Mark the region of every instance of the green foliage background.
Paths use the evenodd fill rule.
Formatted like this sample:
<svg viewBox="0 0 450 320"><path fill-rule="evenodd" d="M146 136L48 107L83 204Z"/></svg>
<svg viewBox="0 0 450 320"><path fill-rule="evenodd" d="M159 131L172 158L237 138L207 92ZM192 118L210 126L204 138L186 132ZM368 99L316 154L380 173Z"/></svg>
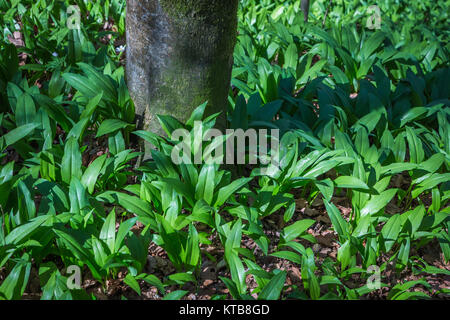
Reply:
<svg viewBox="0 0 450 320"><path fill-rule="evenodd" d="M219 165L174 165L169 157L176 142L170 139L173 129L187 128L194 138L193 122L202 119L204 129L214 126L215 116L203 120L204 104L183 124L170 117L159 117L168 138L134 130L134 107L126 87L123 64L125 0L68 1L44 0L0 0L0 299L22 299L33 277L39 277L40 299L97 299L93 293L67 287L66 267L75 264L107 290L107 280L119 279L139 294L144 283L155 287L164 299L179 299L186 296L185 283L199 284L202 260L225 265L227 272L220 277L231 295L215 295L212 299L362 299L380 290L366 285L372 264L380 266L382 287L387 287L387 299L415 299L448 294L448 288L433 289L426 281L427 274L449 275L450 270L431 265L413 252L430 245L438 246L447 264L450 256L449 233L450 162L448 1L334 1L320 0L312 1L309 24L304 24L299 0L240 0L239 33L229 99L228 117L230 128L279 128L282 134L279 170L264 175L259 165L237 173ZM336 258L328 257L320 264L313 246L317 241L308 231L318 221L301 218L298 195L309 203L318 202L324 206L339 246ZM161 246L177 271L162 278L145 272L150 243ZM294 263L301 271L301 282L287 285L287 270L264 270L257 255L268 255ZM137 139L145 139L157 146L152 160L135 167ZM68 5L78 4L82 17L80 30L67 28ZM418 280L384 283L383 275L390 267L399 274L408 271ZM370 30L365 26L373 3L381 8L381 30ZM345 196L351 205L351 214L346 219L332 200L337 196ZM224 251L221 257L211 256L204 247L213 243ZM258 250L251 250L243 245L242 239L252 239ZM249 274L258 285L250 290L246 278ZM356 288L348 283L355 274L361 280ZM270 225L271 218L281 216L282 224ZM269 229L280 235L275 238L267 236ZM387 212L388 205L395 204L396 212Z"/></svg>

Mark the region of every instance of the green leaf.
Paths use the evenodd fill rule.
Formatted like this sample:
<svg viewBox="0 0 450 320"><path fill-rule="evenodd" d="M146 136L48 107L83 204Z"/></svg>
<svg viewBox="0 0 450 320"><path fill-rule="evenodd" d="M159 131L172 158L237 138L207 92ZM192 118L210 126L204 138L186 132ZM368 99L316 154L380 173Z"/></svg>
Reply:
<svg viewBox="0 0 450 320"><path fill-rule="evenodd" d="M31 262L28 261L28 255L24 253L23 259L16 263L14 267L9 274L3 281L0 287L0 292L6 299L11 300L16 300L21 299L27 285L30 273L31 267Z"/></svg>
<svg viewBox="0 0 450 320"><path fill-rule="evenodd" d="M167 133L168 137L171 137L172 132L178 129L184 128L182 123L180 122L175 118L171 116L167 115L157 115L157 117L164 131Z"/></svg>
<svg viewBox="0 0 450 320"><path fill-rule="evenodd" d="M186 256L185 263L193 268L197 268L201 258L200 254L199 237L196 228L191 224L189 225L188 241L186 251Z"/></svg>
<svg viewBox="0 0 450 320"><path fill-rule="evenodd" d="M445 160L445 156L441 153L437 153L432 155L429 159L419 164L419 168L420 168L427 171L431 173L434 173L439 170L440 166L441 167Z"/></svg>
<svg viewBox="0 0 450 320"><path fill-rule="evenodd" d="M198 181L195 192L196 198L197 200L204 199L211 206L214 194L214 188L215 166L210 164L205 164L202 168L199 175Z"/></svg>
<svg viewBox="0 0 450 320"><path fill-rule="evenodd" d="M407 215L407 218L409 222L409 224L411 228L409 231L411 235L414 235L415 233L419 228L425 215L425 208L423 204L410 211L405 213L404 215Z"/></svg>
<svg viewBox="0 0 450 320"><path fill-rule="evenodd" d="M219 189L217 199L214 205L214 207L219 207L225 203L232 194L236 193L236 192L250 181L253 179L251 178L241 178L234 181L230 184L226 186Z"/></svg>
<svg viewBox="0 0 450 320"><path fill-rule="evenodd" d="M96 89L96 85L92 85L91 81L86 81L86 77L85 77L81 75L69 73L66 73L62 75L63 79L71 86L82 93L84 95L88 97L92 98L98 95L99 93Z"/></svg>
<svg viewBox="0 0 450 320"><path fill-rule="evenodd" d="M6 244L12 244L17 245L25 239L29 239L34 232L42 225L46 223L52 219L52 215L42 215L44 216L39 216L31 220L25 224L19 226L15 228L6 236L5 240Z"/></svg>
<svg viewBox="0 0 450 320"><path fill-rule="evenodd" d="M188 293L188 291L182 290L175 290L177 291L173 291L166 295L162 300L179 300Z"/></svg>
<svg viewBox="0 0 450 320"><path fill-rule="evenodd" d="M33 100L31 96L27 93L23 93L17 100L16 110L15 113L15 117L17 126L20 126L33 123L35 121L36 115L36 108Z"/></svg>
<svg viewBox="0 0 450 320"><path fill-rule="evenodd" d="M225 256L230 269L231 277L237 288L240 294L244 294L246 290L245 275L245 270L243 264L234 248L240 248L241 239L242 235L242 223L239 219L233 226L233 227L229 233L225 245Z"/></svg>
<svg viewBox="0 0 450 320"><path fill-rule="evenodd" d="M423 160L425 155L424 152L421 139L417 136L413 129L407 126L406 129L406 135L408 143L410 154L410 161L414 163L420 164Z"/></svg>
<svg viewBox="0 0 450 320"><path fill-rule="evenodd" d="M107 75L101 73L95 69L92 65L81 62L77 64L87 76L91 83L95 83L95 89L97 89L97 92L103 91L105 98L112 102L116 102L118 98L117 93L117 85L113 79Z"/></svg>
<svg viewBox="0 0 450 320"><path fill-rule="evenodd" d="M81 169L82 163L82 157L79 148L78 142L76 138L72 137L67 140L65 146L64 151L64 155L62 159L61 166L61 170L62 180L68 184L70 184L72 177L76 177L81 179L82 173Z"/></svg>
<svg viewBox="0 0 450 320"><path fill-rule="evenodd" d="M373 131L380 120L383 113L386 112L384 108L377 108L366 115L359 119L355 125L352 127L356 129L361 126L367 129L367 132L371 133ZM376 98L377 97L369 94L372 97Z"/></svg>
<svg viewBox="0 0 450 320"><path fill-rule="evenodd" d="M285 212L284 215L284 221L287 222L292 219L293 215L294 215L296 206L295 202L292 202L288 207Z"/></svg>
<svg viewBox="0 0 450 320"><path fill-rule="evenodd" d="M117 232L116 237L114 248L113 252L118 252L120 249L123 241L126 236L131 229L136 223L138 219L138 217L134 217L127 220L121 223Z"/></svg>
<svg viewBox="0 0 450 320"><path fill-rule="evenodd" d="M208 102L206 102L196 108L192 113L190 117L186 122L186 125L192 127L194 126L195 121L201 121L203 117L205 109L208 104Z"/></svg>
<svg viewBox="0 0 450 320"><path fill-rule="evenodd" d="M402 172L411 170L415 169L419 166L418 165L413 163L393 163L382 168L381 171L382 176L383 175L394 175Z"/></svg>
<svg viewBox="0 0 450 320"><path fill-rule="evenodd" d="M286 259L292 262L299 264L301 264L301 259L298 254L295 253L290 251L279 251L269 255L283 259Z"/></svg>
<svg viewBox="0 0 450 320"><path fill-rule="evenodd" d="M93 275L95 279L99 280L102 278L98 270L90 252L86 249L81 246L75 238L65 231L56 229L53 229L54 233L59 237L73 254L77 258L83 262L87 264Z"/></svg>
<svg viewBox="0 0 450 320"><path fill-rule="evenodd" d="M70 212L74 213L78 213L82 210L89 206L90 206L90 204L86 195L86 191L79 180L75 177L72 177L72 178L69 189L70 211Z"/></svg>
<svg viewBox="0 0 450 320"><path fill-rule="evenodd" d="M163 294L165 294L165 291L164 286L160 279L153 275L141 274L137 276L136 279L142 280L153 286L154 286Z"/></svg>
<svg viewBox="0 0 450 320"><path fill-rule="evenodd" d="M338 188L346 188L363 190L367 190L371 189L367 186L368 185L356 177L350 176L340 176L334 180L335 183Z"/></svg>
<svg viewBox="0 0 450 320"><path fill-rule="evenodd" d="M151 144L161 150L160 145L163 141L164 143L164 139L157 135L149 131L140 130L138 131L131 132L134 134L138 136L146 141L151 143Z"/></svg>
<svg viewBox="0 0 450 320"><path fill-rule="evenodd" d="M8 132L0 138L4 140L5 146L4 144L3 149L14 144L27 136L39 125L37 124L34 123L30 124L26 124L18 127Z"/></svg>
<svg viewBox="0 0 450 320"><path fill-rule="evenodd" d="M442 183L444 183L450 181L450 173L441 174L435 173L431 175L426 179L419 183L417 187L413 190L411 194L413 198L415 198L425 191L433 188Z"/></svg>
<svg viewBox="0 0 450 320"><path fill-rule="evenodd" d="M363 60L369 58L380 46L386 37L385 33L381 31L376 31L378 32L373 33L370 38L369 38L363 43L361 51L362 58Z"/></svg>
<svg viewBox="0 0 450 320"><path fill-rule="evenodd" d="M402 243L399 250L398 257L400 263L396 263L402 267L406 267L409 259L410 247L410 238L406 238Z"/></svg>
<svg viewBox="0 0 450 320"><path fill-rule="evenodd" d="M188 282L191 282L196 283L197 281L194 275L190 273L177 273L169 275L169 279L178 283L179 284L184 284Z"/></svg>
<svg viewBox="0 0 450 320"><path fill-rule="evenodd" d="M95 261L98 266L100 266L106 270L108 270L108 265L107 260L108 262L108 257L107 248L104 242L100 240L93 235L91 235L92 251L94 258Z"/></svg>
<svg viewBox="0 0 450 320"><path fill-rule="evenodd" d="M112 254L115 250L115 237L116 231L115 233L116 228L115 213L115 209L113 208L110 213L105 220L105 221L100 232L99 238L106 243Z"/></svg>
<svg viewBox="0 0 450 320"><path fill-rule="evenodd" d="M186 183L181 181L177 179L169 178L162 178L161 180L166 183L168 188L170 187L173 188L176 192L185 197L188 202L191 206L194 206L194 194L191 186L187 185Z"/></svg>
<svg viewBox="0 0 450 320"><path fill-rule="evenodd" d="M228 289L232 297L237 300L237 299L241 299L241 296L234 282L231 280L227 278L220 276L218 277L224 282Z"/></svg>
<svg viewBox="0 0 450 320"><path fill-rule="evenodd" d="M136 292L139 294L137 295L141 295L141 290L139 284L135 278L130 274L126 274L128 275L124 278L124 283L126 284L130 287Z"/></svg>
<svg viewBox="0 0 450 320"><path fill-rule="evenodd" d="M325 200L324 203L329 216L333 226L335 230L338 234L340 238L340 239L344 239L348 238L349 232L349 228L348 224L342 217L339 211L333 203L329 203L329 202Z"/></svg>
<svg viewBox="0 0 450 320"><path fill-rule="evenodd" d="M107 156L106 154L103 154L92 162L85 171L81 179L81 184L87 188L89 193L92 194L94 190L96 182L106 160Z"/></svg>
<svg viewBox="0 0 450 320"><path fill-rule="evenodd" d="M430 299L430 295L429 297L426 293L419 291L415 291L411 292L403 292L391 300L406 300L419 298L422 299Z"/></svg>
<svg viewBox="0 0 450 320"><path fill-rule="evenodd" d="M350 264L351 256L351 244L350 240L346 240L339 248L338 250L337 259L340 263L341 261L341 270L345 270L346 267Z"/></svg>
<svg viewBox="0 0 450 320"><path fill-rule="evenodd" d="M328 179L321 180L317 180L314 182L316 186L322 194L325 200L330 202L334 192L334 187L333 183L331 179L327 178Z"/></svg>
<svg viewBox="0 0 450 320"><path fill-rule="evenodd" d="M421 224L419 228L420 231L429 231L433 229L447 219L449 219L449 211L447 208L449 208L448 206L445 210L444 208L442 211L432 215L424 217Z"/></svg>
<svg viewBox="0 0 450 320"><path fill-rule="evenodd" d="M402 228L403 227L402 220L401 216L398 214L396 214L389 218L389 219L382 229L381 234L383 238L384 242L384 246L386 250L386 252L389 252L395 243Z"/></svg>
<svg viewBox="0 0 450 320"><path fill-rule="evenodd" d="M400 283L394 286L389 293L387 299L390 300L406 300L412 297L428 297L428 295L427 295L422 292L408 292L409 289L417 285L422 285L426 287L430 287L430 285L425 281L421 279L419 280L409 281L404 283Z"/></svg>
<svg viewBox="0 0 450 320"><path fill-rule="evenodd" d="M284 12L285 8L283 5L280 5L272 12L271 17L273 20L277 20Z"/></svg>
<svg viewBox="0 0 450 320"><path fill-rule="evenodd" d="M74 137L81 141L80 139L82 138L85 130L91 119L92 114L93 114L102 98L103 94L102 92L95 97L91 100L89 102L84 110L80 116L80 118L79 122L74 125L70 131L67 136L67 138Z"/></svg>
<svg viewBox="0 0 450 320"><path fill-rule="evenodd" d="M208 225L213 226L213 221L211 211L212 213L212 208L203 200L201 199L195 203L195 205L192 211L192 215L188 216L188 219L192 221L196 221L204 223Z"/></svg>
<svg viewBox="0 0 450 320"><path fill-rule="evenodd" d="M153 217L152 211L150 209L150 205L144 201L135 196L132 196L121 192L113 191L107 191L100 194L96 197L97 200L109 203L115 203L123 207L125 210L135 214L141 217Z"/></svg>
<svg viewBox="0 0 450 320"><path fill-rule="evenodd" d="M291 43L288 47L285 53L285 61L284 68L291 68L295 71L296 71L298 63L299 58L298 53L297 47L295 43Z"/></svg>
<svg viewBox="0 0 450 320"><path fill-rule="evenodd" d="M392 199L395 195L397 191L397 189L388 189L380 194L372 196L371 198L364 207L361 211L361 216L369 215L373 215L375 214L386 206Z"/></svg>
<svg viewBox="0 0 450 320"><path fill-rule="evenodd" d="M286 271L281 271L272 278L269 282L263 289L259 295L257 300L278 300L281 294L282 289L283 289L287 274Z"/></svg>
<svg viewBox="0 0 450 320"><path fill-rule="evenodd" d="M403 134L400 134L395 138L394 143L394 148L393 152L395 157L396 162L400 162L398 163L404 162L406 151L406 146L405 139Z"/></svg>
<svg viewBox="0 0 450 320"><path fill-rule="evenodd" d="M107 134L113 133L119 130L132 126L132 125L121 120L117 119L107 119L102 122L98 129L96 137L97 138Z"/></svg>
<svg viewBox="0 0 450 320"><path fill-rule="evenodd" d="M288 242L296 238L302 234L316 222L315 220L309 219L304 219L298 221L291 225L283 229L283 238L285 242Z"/></svg>
<svg viewBox="0 0 450 320"><path fill-rule="evenodd" d="M120 153L121 152L125 151L125 142L121 131L117 131L115 134L109 135L108 140L108 144L109 150L111 154L116 155Z"/></svg>
<svg viewBox="0 0 450 320"><path fill-rule="evenodd" d="M428 111L428 109L424 107L418 107L408 110L400 119L400 127L402 127L406 124L418 118L424 114Z"/></svg>

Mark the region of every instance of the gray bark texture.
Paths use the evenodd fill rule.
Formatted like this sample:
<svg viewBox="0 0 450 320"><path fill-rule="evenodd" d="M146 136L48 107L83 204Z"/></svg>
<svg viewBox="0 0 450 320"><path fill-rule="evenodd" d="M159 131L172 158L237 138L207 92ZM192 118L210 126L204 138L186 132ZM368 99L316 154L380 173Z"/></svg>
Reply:
<svg viewBox="0 0 450 320"><path fill-rule="evenodd" d="M301 0L301 9L303 12L304 18L304 22L308 22L309 14L310 4L310 0Z"/></svg>
<svg viewBox="0 0 450 320"><path fill-rule="evenodd" d="M137 127L159 134L163 133L156 116L158 114L169 114L181 121L187 120L193 110L204 102L210 101L206 111L207 115L222 111L221 117L218 121L218 128L225 126L227 103L233 60L233 54L237 33L237 18L238 0L127 0L126 32L127 48L126 76L129 90L136 107Z"/></svg>

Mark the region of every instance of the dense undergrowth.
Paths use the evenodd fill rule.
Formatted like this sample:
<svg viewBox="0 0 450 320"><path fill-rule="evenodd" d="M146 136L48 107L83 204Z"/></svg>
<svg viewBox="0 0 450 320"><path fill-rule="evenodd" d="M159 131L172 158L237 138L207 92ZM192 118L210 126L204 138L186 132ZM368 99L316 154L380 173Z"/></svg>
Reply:
<svg viewBox="0 0 450 320"><path fill-rule="evenodd" d="M81 30L67 29L69 1L41 0L0 1L0 299L102 299L106 298L197 299L365 299L369 298L402 299L448 297L450 266L449 206L450 186L449 61L447 19L448 1L377 1L381 11L381 30L366 28L370 1L331 1L314 1L308 24L304 24L299 1L240 0L238 43L236 47L228 117L230 128L278 128L281 132L279 170L262 171L263 165L233 167L202 164L174 164L170 158L175 142L170 139L173 130L186 127L194 136L193 122L200 119L204 129L214 126L215 116L203 119L204 105L200 106L185 125L168 116L159 118L169 137L160 137L134 129L134 106L129 96L124 77L124 46L125 0L72 1L82 10ZM152 153L153 160L136 164L139 139L147 139L159 148ZM69 266L81 267L82 288L68 289ZM380 271L381 288L370 286L376 270Z"/></svg>

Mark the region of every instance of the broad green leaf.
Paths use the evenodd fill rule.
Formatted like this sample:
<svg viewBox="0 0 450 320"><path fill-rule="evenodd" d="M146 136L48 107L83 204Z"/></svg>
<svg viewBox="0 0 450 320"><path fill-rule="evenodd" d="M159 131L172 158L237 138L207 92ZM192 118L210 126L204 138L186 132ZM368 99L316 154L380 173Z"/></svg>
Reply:
<svg viewBox="0 0 450 320"><path fill-rule="evenodd" d="M269 255L283 259L285 259L298 264L301 264L301 259L298 254L295 253L290 251L279 251Z"/></svg>
<svg viewBox="0 0 450 320"><path fill-rule="evenodd" d="M70 184L72 177L76 177L81 179L82 173L81 169L82 163L82 157L79 148L78 142L76 138L72 137L67 140L65 146L64 151L64 155L62 159L61 166L61 170L62 180L68 184Z"/></svg>
<svg viewBox="0 0 450 320"><path fill-rule="evenodd" d="M70 208L70 212L78 214L82 210L89 206L90 206L90 204L87 197L85 188L84 187L78 179L77 177L72 177L72 179L70 183L69 192Z"/></svg>
<svg viewBox="0 0 450 320"><path fill-rule="evenodd" d="M225 203L231 195L235 193L236 192L250 181L253 179L251 178L241 178L234 181L230 184L224 187L220 188L218 192L217 199L214 205L215 207L219 207Z"/></svg>
<svg viewBox="0 0 450 320"><path fill-rule="evenodd" d="M316 222L315 220L309 219L304 219L298 221L291 225L283 229L283 238L285 242L288 242L296 238L302 234Z"/></svg>
<svg viewBox="0 0 450 320"><path fill-rule="evenodd" d="M334 180L335 183L337 187L342 188L358 189L363 190L369 190L369 188L366 183L355 177L351 176L340 176Z"/></svg>
<svg viewBox="0 0 450 320"><path fill-rule="evenodd" d="M278 300L281 294L286 278L287 274L286 271L281 271L272 278L267 285L266 285L258 296L258 300Z"/></svg>
<svg viewBox="0 0 450 320"><path fill-rule="evenodd" d="M128 285L130 287L136 292L139 294L137 295L141 295L141 290L139 284L135 278L131 274L127 274L127 275L124 279L124 283Z"/></svg>
<svg viewBox="0 0 450 320"><path fill-rule="evenodd" d="M397 189L388 189L380 194L372 196L370 200L367 203L361 211L361 216L369 215L373 215L375 214L384 208L392 199L395 195L397 191Z"/></svg>
<svg viewBox="0 0 450 320"><path fill-rule="evenodd" d="M195 190L196 200L204 199L211 206L214 194L214 188L215 166L213 165L207 164L202 167L200 172L197 185Z"/></svg>
<svg viewBox="0 0 450 320"><path fill-rule="evenodd" d="M241 296L234 282L231 280L227 278L220 276L219 277L224 283L227 287L230 293L234 299L241 299Z"/></svg>
<svg viewBox="0 0 450 320"><path fill-rule="evenodd" d="M142 280L153 286L154 286L163 294L165 294L165 291L164 286L160 279L159 279L154 275L141 274L134 278L141 280Z"/></svg>
<svg viewBox="0 0 450 320"><path fill-rule="evenodd" d="M194 275L190 273L177 273L169 275L169 279L178 283L179 284L183 284L189 282L191 282L196 283L197 281Z"/></svg>
<svg viewBox="0 0 450 320"><path fill-rule="evenodd" d="M16 128L8 132L0 138L5 141L3 142L6 144L2 147L5 148L12 145L17 142L29 135L38 125L39 124L32 123L30 124L26 124L22 126Z"/></svg>
<svg viewBox="0 0 450 320"><path fill-rule="evenodd" d="M79 242L75 238L65 231L56 229L53 229L54 233L61 239L68 248L73 253L75 257L79 259L83 262L87 264L93 275L98 281L102 278L98 270L94 261L93 262L92 254L87 249L83 248Z"/></svg>
<svg viewBox="0 0 450 320"><path fill-rule="evenodd" d="M102 122L98 129L97 133L96 138L100 137L104 135L113 133L117 131L128 127L132 125L121 120L117 119L107 119Z"/></svg>
<svg viewBox="0 0 450 320"><path fill-rule="evenodd" d="M406 215L410 225L411 229L409 230L411 235L414 235L415 233L419 228L425 215L425 206L421 205L419 206L413 210L406 213L404 214Z"/></svg>
<svg viewBox="0 0 450 320"><path fill-rule="evenodd" d="M427 108L423 107L417 107L411 109L403 115L400 119L400 127L402 127L406 124L418 118L427 112Z"/></svg>
<svg viewBox="0 0 450 320"><path fill-rule="evenodd" d="M399 234L403 226L402 223L402 219L400 215L396 214L389 218L389 219L382 229L381 234L383 238L384 242L384 246L386 250L386 252L389 252L397 240Z"/></svg>
<svg viewBox="0 0 450 320"><path fill-rule="evenodd" d="M135 196L132 196L121 192L111 191L106 191L96 196L96 200L103 201L109 203L114 203L122 206L125 210L135 214L141 217L153 217L153 215L149 204Z"/></svg>
<svg viewBox="0 0 450 320"><path fill-rule="evenodd" d="M88 166L83 175L81 179L81 181L82 185L86 187L89 193L92 194L94 190L98 177L99 176L104 164L107 157L106 153L97 158Z"/></svg>
<svg viewBox="0 0 450 320"><path fill-rule="evenodd" d="M339 211L333 203L329 203L328 201L324 201L325 206L331 221L335 230L338 234L340 238L340 239L344 239L348 238L349 232L349 226L347 222L343 219Z"/></svg>
<svg viewBox="0 0 450 320"><path fill-rule="evenodd" d="M115 237L116 233L115 210L114 208L110 213L105 220L105 221L100 232L99 238L106 243L111 253L114 253L115 249Z"/></svg>
<svg viewBox="0 0 450 320"><path fill-rule="evenodd" d="M114 248L113 252L118 252L120 249L123 241L128 233L131 229L136 223L138 219L138 217L134 217L127 220L121 223L117 232L116 237Z"/></svg>
<svg viewBox="0 0 450 320"><path fill-rule="evenodd" d="M18 98L15 112L16 126L22 126L27 124L31 124L35 122L36 114L36 108L33 99L28 93L24 93Z"/></svg>
<svg viewBox="0 0 450 320"><path fill-rule="evenodd" d="M288 47L285 53L285 61L284 68L291 68L295 71L296 71L298 62L298 53L297 46L294 44L296 43L291 43Z"/></svg>
<svg viewBox="0 0 450 320"><path fill-rule="evenodd" d="M341 261L341 270L345 270L345 268L349 265L351 258L351 245L350 240L346 240L339 248L338 250L337 259L340 263Z"/></svg>
<svg viewBox="0 0 450 320"><path fill-rule="evenodd" d="M21 225L17 227L8 234L5 239L6 244L13 244L17 245L22 241L31 237L32 234L42 225L46 223L52 219L52 215L42 215L44 216L39 216L31 220L25 224Z"/></svg>
<svg viewBox="0 0 450 320"><path fill-rule="evenodd" d="M406 129L406 135L408 143L408 145L410 153L410 161L414 163L420 164L423 160L425 155L421 140L417 135L413 129L407 126Z"/></svg>
<svg viewBox="0 0 450 320"><path fill-rule="evenodd" d="M205 109L208 104L208 102L206 102L196 108L192 113L190 117L186 122L186 125L189 126L193 127L195 121L201 121L203 117Z"/></svg>
<svg viewBox="0 0 450 320"><path fill-rule="evenodd" d="M31 266L31 262L27 261L29 258L28 254L24 254L23 259L16 263L12 270L8 275L3 281L0 287L0 292L6 299L11 300L16 300L21 299L27 285L30 274Z"/></svg>

